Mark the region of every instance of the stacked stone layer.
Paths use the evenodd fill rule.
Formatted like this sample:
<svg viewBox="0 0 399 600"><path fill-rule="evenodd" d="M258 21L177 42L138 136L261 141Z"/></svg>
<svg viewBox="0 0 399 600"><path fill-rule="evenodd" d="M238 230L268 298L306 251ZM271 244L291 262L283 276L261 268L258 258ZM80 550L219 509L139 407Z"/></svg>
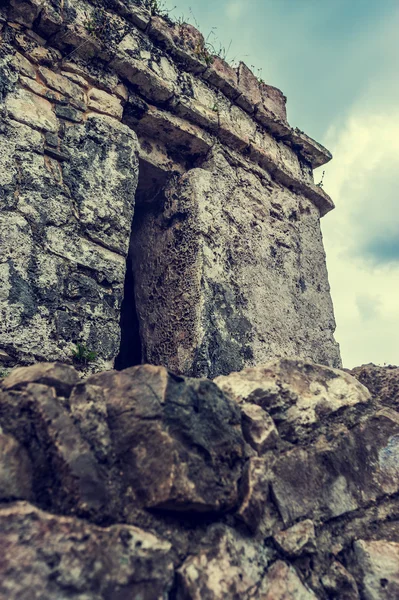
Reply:
<svg viewBox="0 0 399 600"><path fill-rule="evenodd" d="M398 370L368 366L355 371L356 376L369 382L370 391L348 373L297 360L280 360L212 380L177 377L162 367L144 365L119 372L109 371L81 380L73 368L56 362L15 369L0 385L0 541L3 554L0 563L0 599L31 599L117 600L124 598L166 599L321 600L388 600L399 596Z"/></svg>

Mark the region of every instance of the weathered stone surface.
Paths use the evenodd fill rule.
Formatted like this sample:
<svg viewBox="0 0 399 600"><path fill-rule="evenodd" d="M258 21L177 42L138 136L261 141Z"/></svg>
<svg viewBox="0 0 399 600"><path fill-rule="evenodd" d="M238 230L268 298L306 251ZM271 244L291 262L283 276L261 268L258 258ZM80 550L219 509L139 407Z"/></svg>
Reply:
<svg viewBox="0 0 399 600"><path fill-rule="evenodd" d="M145 600L160 600L167 597L173 583L173 567L170 557L170 544L149 533L133 526L119 525L103 528L94 526L77 519L54 515L41 511L27 503L21 502L0 508L0 543L3 553L0 565L0 597L10 600L52 600L56 599L103 600L133 598Z"/></svg>
<svg viewBox="0 0 399 600"><path fill-rule="evenodd" d="M276 447L279 435L273 420L266 411L264 411L261 407L254 404L244 403L240 406L242 413L242 426L245 439L260 455L271 449Z"/></svg>
<svg viewBox="0 0 399 600"><path fill-rule="evenodd" d="M114 96L103 91L93 88L88 92L88 107L98 112L106 114L119 119L121 118L123 113L123 109L120 100Z"/></svg>
<svg viewBox="0 0 399 600"><path fill-rule="evenodd" d="M2 210L0 221L2 247L0 262L1 295L0 345L17 364L28 364L37 360L70 360L76 343L80 342L97 354L97 366L108 367L119 352L120 334L120 314L126 265L125 261L128 245L138 173L138 142L134 134L128 127L105 115L91 115L84 124L69 126L63 138L56 138L58 147L45 147L42 134L27 125L45 127L47 135L54 135L59 129L56 114L49 109L55 127L47 127L48 114L41 112L42 106L49 107L49 101L21 89L20 94L30 94L39 109L33 114L28 110L15 116L24 123L9 119L4 121L0 145L0 162L2 167L0 202ZM13 103L15 92L5 98ZM76 110L66 105L69 111Z"/></svg>
<svg viewBox="0 0 399 600"><path fill-rule="evenodd" d="M364 386L368 388L374 397L378 398L379 402L383 405L389 406L396 410L399 410L399 367L391 366L383 367L371 364L367 365L362 365L349 372L360 381Z"/></svg>
<svg viewBox="0 0 399 600"><path fill-rule="evenodd" d="M32 495L32 467L31 462L26 452L16 440L12 436L2 433L0 427L0 501L18 499L30 499Z"/></svg>
<svg viewBox="0 0 399 600"><path fill-rule="evenodd" d="M47 100L36 95L24 89L20 89L7 97L5 105L7 111L11 118L34 128L54 132L58 131L59 125L51 105Z"/></svg>
<svg viewBox="0 0 399 600"><path fill-rule="evenodd" d="M277 520L273 504L270 495L270 482L272 478L271 466L268 460L257 458L250 458L245 468L241 482L241 502L237 514L244 522L253 533L260 529L264 535L270 535L273 530Z"/></svg>
<svg viewBox="0 0 399 600"><path fill-rule="evenodd" d="M141 366L118 372L113 372L90 376L88 384L103 387L109 420L109 425L115 453L120 462L124 481L137 503L146 507L161 508L176 511L217 511L230 509L239 501L237 484L245 458L245 444L241 434L239 410L223 396L214 384L204 381L186 380L169 375L163 367Z"/></svg>
<svg viewBox="0 0 399 600"><path fill-rule="evenodd" d="M243 169L234 169L220 153L216 153L205 168L191 170L166 191L166 201L162 214L156 213L152 207L137 220L132 241L132 255L136 285L136 303L140 321L144 360L156 364L166 364L172 371L193 375L214 377L282 355L295 355L335 366L340 366L339 350L333 339L334 322L331 301L326 281L326 268L319 227L319 215L304 198L286 196Z"/></svg>
<svg viewBox="0 0 399 600"><path fill-rule="evenodd" d="M2 387L7 390L17 390L25 388L30 383L36 383L46 385L55 388L57 394L62 396L69 397L72 389L78 382L78 374L74 368L60 363L39 363L31 366L14 369L11 373L2 383Z"/></svg>
<svg viewBox="0 0 399 600"><path fill-rule="evenodd" d="M304 585L293 567L282 561L276 561L269 570L265 578L262 582L257 598L260 600L317 600L317 596L306 586Z"/></svg>
<svg viewBox="0 0 399 600"><path fill-rule="evenodd" d="M66 513L75 512L86 515L90 514L97 515L106 508L108 496L105 480L102 475L87 442L83 440L62 402L56 397L54 388L31 382L23 392L0 392L0 422L5 432L10 433L26 448L33 465L33 491L35 498L43 504L51 506L55 510L61 510Z"/></svg>
<svg viewBox="0 0 399 600"><path fill-rule="evenodd" d="M276 422L281 433L290 436L299 437L302 430L313 426L320 420L332 416L343 409L367 404L371 397L369 391L354 378L346 372L307 362L293 359L279 359L261 366L247 368L240 372L216 378L215 383L233 400L239 403L253 403L270 412Z"/></svg>
<svg viewBox="0 0 399 600"><path fill-rule="evenodd" d="M368 420L350 430L343 429L334 441L328 442L322 436L311 449L297 448L286 453L277 459L273 469L275 477L272 486L274 497L284 522L287 526L300 518L308 517L325 520L349 513L386 495L394 494L399 491L398 467L399 437L399 414L389 409L384 409Z"/></svg>
<svg viewBox="0 0 399 600"><path fill-rule="evenodd" d="M352 575L351 575L339 561L334 561L331 565L328 571L322 578L322 583L330 598L341 600L359 600L360 598L356 582Z"/></svg>
<svg viewBox="0 0 399 600"><path fill-rule="evenodd" d="M198 554L187 558L178 571L178 600L226 600L230 598L239 598L243 600L258 599L266 600L266 596L259 595L259 587L265 568L269 564L272 554L266 547L257 548L233 531L222 528L213 532L208 543L209 547ZM272 600L273 596L267 596L267 600Z"/></svg>
<svg viewBox="0 0 399 600"><path fill-rule="evenodd" d="M366 600L389 600L399 597L399 544L383 540L377 541L369 541L359 540L354 543L355 560L360 571L362 579L362 597Z"/></svg>
<svg viewBox="0 0 399 600"><path fill-rule="evenodd" d="M307 553L314 553L316 550L316 543L314 523L310 520L305 520L294 525L290 528L284 531L281 531L274 536L274 540L280 550L290 557L297 557Z"/></svg>
<svg viewBox="0 0 399 600"><path fill-rule="evenodd" d="M85 233L94 241L125 256L127 252L134 207L134 197L138 176L138 147L136 135L126 126L105 115L91 115L84 124L68 127L63 144L70 154L70 160L63 168L64 181L69 188L78 207L80 223L84 226Z"/></svg>

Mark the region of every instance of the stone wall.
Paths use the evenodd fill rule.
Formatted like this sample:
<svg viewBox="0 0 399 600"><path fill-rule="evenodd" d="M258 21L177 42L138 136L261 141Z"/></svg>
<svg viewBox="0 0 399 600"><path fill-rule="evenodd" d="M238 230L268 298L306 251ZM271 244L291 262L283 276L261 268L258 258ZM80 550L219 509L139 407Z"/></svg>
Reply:
<svg viewBox="0 0 399 600"><path fill-rule="evenodd" d="M333 337L335 327L319 221L333 206L331 199L313 180L313 169L332 158L327 150L287 123L284 95L278 90L259 81L242 62L236 70L219 58L209 56L203 36L189 24L174 24L148 10L146 1L10 0L0 10L1 42L0 108L1 228L0 364L26 364L40 359L68 361L77 342L96 352L95 368L110 368L119 351L121 307L130 236L130 262L133 267L135 298L125 298L125 309L137 312L143 361L165 365L176 372L199 376L215 376L278 356L292 355L339 367L339 349Z"/></svg>
<svg viewBox="0 0 399 600"><path fill-rule="evenodd" d="M147 365L95 374L83 381L69 364L47 363L16 369L0 383L0 546L3 552L0 564L0 598L6 600L233 600L393 600L399 597L399 368L357 368L354 375L369 386L369 390L349 373L303 361L281 359L210 381L173 376L163 367Z"/></svg>

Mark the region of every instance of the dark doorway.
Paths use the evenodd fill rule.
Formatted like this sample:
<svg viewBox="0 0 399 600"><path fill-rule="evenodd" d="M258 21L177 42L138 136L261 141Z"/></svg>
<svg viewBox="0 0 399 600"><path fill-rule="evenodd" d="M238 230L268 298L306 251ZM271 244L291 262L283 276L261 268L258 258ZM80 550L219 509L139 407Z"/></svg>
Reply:
<svg viewBox="0 0 399 600"><path fill-rule="evenodd" d="M134 291L134 278L132 266L132 258L129 250L129 255L127 259L127 265L124 288L124 295L121 308L121 318L120 322L121 330L121 340L120 351L115 360L115 369L120 370L133 366L141 364L142 360L141 340L139 330L139 322L136 310Z"/></svg>
<svg viewBox="0 0 399 600"><path fill-rule="evenodd" d="M162 210L163 200L163 192L170 175L167 171L163 171L144 161L140 160L139 171L139 180L136 195L135 215L133 219L129 249L126 266L126 272L120 322L121 330L121 341L119 353L115 360L115 369L120 370L133 366L141 364L143 359L139 322L135 301L134 260L133 254L135 245L132 241L133 236L137 235L141 225L141 216L145 215L147 211Z"/></svg>

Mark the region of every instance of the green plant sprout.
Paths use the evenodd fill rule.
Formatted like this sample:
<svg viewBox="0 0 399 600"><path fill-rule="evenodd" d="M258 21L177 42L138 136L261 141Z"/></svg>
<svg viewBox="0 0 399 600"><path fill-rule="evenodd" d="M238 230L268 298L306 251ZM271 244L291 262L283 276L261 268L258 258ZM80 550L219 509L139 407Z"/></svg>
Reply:
<svg viewBox="0 0 399 600"><path fill-rule="evenodd" d="M72 352L72 356L75 363L85 365L89 363L94 361L97 357L97 352L90 350L83 344L77 343L75 348Z"/></svg>

